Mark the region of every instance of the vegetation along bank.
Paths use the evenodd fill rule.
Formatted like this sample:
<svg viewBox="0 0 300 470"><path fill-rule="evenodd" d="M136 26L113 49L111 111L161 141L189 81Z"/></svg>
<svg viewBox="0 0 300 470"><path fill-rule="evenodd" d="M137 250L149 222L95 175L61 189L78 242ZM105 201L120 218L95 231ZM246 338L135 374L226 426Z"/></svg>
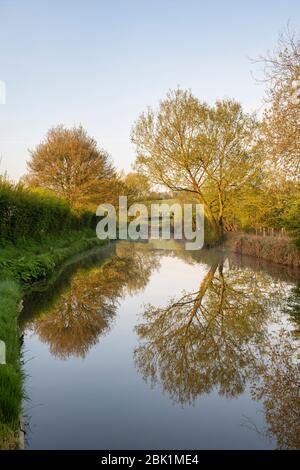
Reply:
<svg viewBox="0 0 300 470"><path fill-rule="evenodd" d="M5 364L0 364L0 448L7 449L18 448L20 443L19 438L20 421L22 401L24 395L21 365L18 319L22 297L26 291L33 283L41 281L52 274L62 262L71 256L94 246L104 243L95 237L95 217L92 212L72 210L69 205L61 200L46 194L32 192L20 186L14 186L3 180L0 184L0 210L1 214L0 225L0 339L5 346Z"/></svg>

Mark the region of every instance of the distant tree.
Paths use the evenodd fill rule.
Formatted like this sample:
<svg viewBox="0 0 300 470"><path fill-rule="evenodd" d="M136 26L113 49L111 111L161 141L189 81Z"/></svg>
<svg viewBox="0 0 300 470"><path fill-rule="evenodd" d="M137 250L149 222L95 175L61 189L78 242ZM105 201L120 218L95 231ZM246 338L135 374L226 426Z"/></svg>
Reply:
<svg viewBox="0 0 300 470"><path fill-rule="evenodd" d="M96 141L87 134L83 127L68 129L60 125L49 130L44 141L37 146L35 150L31 151L31 158L28 164L29 173L24 180L26 184L35 187L45 188L53 191L58 195L66 199L72 207L92 207L104 202L110 202L114 194L114 185L117 181L115 172L109 156L106 152L98 148Z"/></svg>
<svg viewBox="0 0 300 470"><path fill-rule="evenodd" d="M151 186L149 180L147 176L137 172L131 172L121 177L124 187L123 191L127 194L128 198L134 201L139 200L147 200L151 193Z"/></svg>
<svg viewBox="0 0 300 470"><path fill-rule="evenodd" d="M248 180L252 178L258 168L258 156L259 126L254 117L244 113L240 104L231 100L217 101L213 107L199 101L191 92L178 89L168 93L166 99L161 102L157 112L150 110L140 116L132 132L132 141L136 145L137 157L137 165L151 178L154 183L164 185L173 191L193 194L204 206L206 216L222 237L224 226L224 216L229 194L244 186Z"/></svg>

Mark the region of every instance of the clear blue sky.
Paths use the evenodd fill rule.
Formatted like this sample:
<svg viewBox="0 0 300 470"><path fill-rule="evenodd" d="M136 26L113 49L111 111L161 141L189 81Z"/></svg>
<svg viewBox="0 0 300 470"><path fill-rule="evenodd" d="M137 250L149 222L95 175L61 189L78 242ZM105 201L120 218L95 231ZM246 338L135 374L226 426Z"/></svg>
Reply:
<svg viewBox="0 0 300 470"><path fill-rule="evenodd" d="M82 124L112 156L117 167L129 170L134 158L134 151L130 141L130 130L137 117L148 105L155 106L168 90L177 86L191 89L199 98L212 103L216 98L233 97L241 101L248 111L259 109L264 91L262 86L256 84L251 75L251 70L257 72L248 59L275 47L279 31L285 27L288 20L295 29L300 26L300 2L295 0L210 1L192 0L0 0L0 80L6 81L7 103L0 106L0 172L6 171L15 180L25 172L29 148L33 148L43 137L49 128L60 123L70 126Z"/></svg>

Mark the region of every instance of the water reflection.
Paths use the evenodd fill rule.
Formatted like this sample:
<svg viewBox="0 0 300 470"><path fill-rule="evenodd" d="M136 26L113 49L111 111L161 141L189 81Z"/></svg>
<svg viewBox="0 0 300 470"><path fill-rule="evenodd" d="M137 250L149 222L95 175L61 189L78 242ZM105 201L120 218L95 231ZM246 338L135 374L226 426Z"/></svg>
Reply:
<svg viewBox="0 0 300 470"><path fill-rule="evenodd" d="M254 429L277 442L277 448L282 449L300 449L300 386L299 347L293 340L293 336L282 329L276 337L276 341L269 342L266 346L264 357L260 358L261 362L259 373L252 383L251 388L252 397L263 402L266 425L266 430L257 430L254 424Z"/></svg>
<svg viewBox="0 0 300 470"><path fill-rule="evenodd" d="M300 283L297 284L297 285L292 288L289 294L288 300L286 303L285 308L285 312L288 314L292 321L294 326L294 331L295 337L300 337Z"/></svg>
<svg viewBox="0 0 300 470"><path fill-rule="evenodd" d="M183 292L170 300L163 299L163 305L149 304L142 311L135 329L138 337L134 355L136 369L146 381L154 385L159 384L172 400L183 407L191 405L202 395L217 391L219 395L231 399L244 395L262 403L265 419L265 427L259 430L253 416L245 417L245 424L254 431L277 442L277 448L300 448L300 374L299 363L300 303L300 286L295 283L294 272L251 258L244 258L214 250L187 253L179 242L170 241L161 243L117 243L69 266L45 291L43 285L40 293L35 292L26 300L20 324L23 329L30 330L44 343L48 344L52 355L63 360L73 356L85 358L90 349L112 327L121 299L128 294L133 296L145 288L154 270L159 268L161 256L175 257L199 267L199 285L196 290Z"/></svg>
<svg viewBox="0 0 300 470"><path fill-rule="evenodd" d="M38 317L35 313L33 306L39 304L35 294L28 299L24 307L23 319L23 326L30 330L40 338L42 342L49 344L51 353L58 358L65 359L71 356L78 356L84 358L91 347L97 343L100 336L108 332L115 316L119 301L126 292L133 294L145 287L153 270L158 266L158 260L147 250L135 250L132 244L118 244L115 248L113 255L109 259L103 258L101 263L97 257L90 259L89 265L83 266L72 275L56 281L54 288L47 292L48 296L43 292L40 296L44 299L42 312ZM52 294L58 283L62 286L53 298ZM32 314L28 319L28 312Z"/></svg>
<svg viewBox="0 0 300 470"><path fill-rule="evenodd" d="M136 366L146 381L154 385L159 382L164 391L168 393L172 400L184 405L193 403L198 396L216 389L220 395L233 398L243 393L248 385L254 399L263 401L267 428L258 432L276 439L279 448L300 448L299 356L297 357L298 346L294 340L299 330L299 288L291 288L280 279L275 280L262 270L255 271L226 258L220 253L218 259L213 259L200 283L197 292L189 292L169 301L164 307L148 305L142 315L142 321L135 327L139 337L139 344L134 353ZM282 321L282 311L288 312L296 325L296 329ZM191 254L186 255L192 262Z"/></svg>

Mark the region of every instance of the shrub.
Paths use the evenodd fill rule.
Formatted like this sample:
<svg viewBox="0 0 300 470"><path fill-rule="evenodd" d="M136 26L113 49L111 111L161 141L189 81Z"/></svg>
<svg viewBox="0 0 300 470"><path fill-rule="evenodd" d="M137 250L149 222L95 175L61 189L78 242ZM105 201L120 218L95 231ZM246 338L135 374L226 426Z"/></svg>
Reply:
<svg viewBox="0 0 300 470"><path fill-rule="evenodd" d="M0 178L0 240L8 240L14 242L21 238L39 238L46 234L55 234L64 232L71 229L78 230L84 228L91 228L96 226L96 216L92 212L86 211L72 211L68 204L63 200L49 194L31 191L19 184L14 185Z"/></svg>
<svg viewBox="0 0 300 470"><path fill-rule="evenodd" d="M300 248L300 201L296 201L291 207L289 211L287 216L285 225L299 250Z"/></svg>

